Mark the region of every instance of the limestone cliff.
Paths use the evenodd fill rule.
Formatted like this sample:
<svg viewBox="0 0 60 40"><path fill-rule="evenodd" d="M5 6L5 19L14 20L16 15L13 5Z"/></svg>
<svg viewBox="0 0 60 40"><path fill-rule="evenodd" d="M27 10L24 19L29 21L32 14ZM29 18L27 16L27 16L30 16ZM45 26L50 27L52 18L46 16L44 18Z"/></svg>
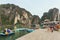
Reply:
<svg viewBox="0 0 60 40"><path fill-rule="evenodd" d="M34 18L34 16L28 11L26 9L19 7L13 4L2 4L0 5L0 23L4 25L6 24L7 25L17 24L18 23L25 26L30 26L33 23L33 21L32 22L33 18L34 18L34 21L36 25L37 23L39 23L40 21L38 21L38 19L41 19L36 17ZM36 18L36 19L35 19Z"/></svg>

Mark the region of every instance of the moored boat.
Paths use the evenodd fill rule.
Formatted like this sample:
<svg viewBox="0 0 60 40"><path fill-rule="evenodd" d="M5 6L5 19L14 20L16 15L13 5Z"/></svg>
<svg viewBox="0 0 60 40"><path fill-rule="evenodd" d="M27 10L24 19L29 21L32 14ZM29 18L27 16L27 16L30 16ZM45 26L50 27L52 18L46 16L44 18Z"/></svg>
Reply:
<svg viewBox="0 0 60 40"><path fill-rule="evenodd" d="M6 34L2 32L1 34L0 32L0 36L8 36L14 34L14 32L9 32L11 33Z"/></svg>

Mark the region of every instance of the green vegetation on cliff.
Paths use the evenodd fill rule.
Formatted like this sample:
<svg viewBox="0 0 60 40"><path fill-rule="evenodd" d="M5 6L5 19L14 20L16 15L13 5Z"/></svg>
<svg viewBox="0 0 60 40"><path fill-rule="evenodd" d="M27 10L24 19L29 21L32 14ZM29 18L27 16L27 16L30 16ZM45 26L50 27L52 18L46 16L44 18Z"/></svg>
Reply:
<svg viewBox="0 0 60 40"><path fill-rule="evenodd" d="M13 24L20 24L25 26L27 26L34 23L34 24L37 24L37 23L39 24L40 20L39 16L34 16L28 11L26 9L19 7L20 6L14 5L14 4L0 4L0 22L2 25L13 25ZM38 20L36 21L36 20ZM35 22L35 23L34 22Z"/></svg>
<svg viewBox="0 0 60 40"><path fill-rule="evenodd" d="M50 8L48 12L44 12L42 18L41 16L41 21L45 21L43 20L48 19L51 21L54 21L54 18L57 14L58 16L59 10L60 9L55 8L51 9ZM58 17L57 16L57 18L58 18Z"/></svg>

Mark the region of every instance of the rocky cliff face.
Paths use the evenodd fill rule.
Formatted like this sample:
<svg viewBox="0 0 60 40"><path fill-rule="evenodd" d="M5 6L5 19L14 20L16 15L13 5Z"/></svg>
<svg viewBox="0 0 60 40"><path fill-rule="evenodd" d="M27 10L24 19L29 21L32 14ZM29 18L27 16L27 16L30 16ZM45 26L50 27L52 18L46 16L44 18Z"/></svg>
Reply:
<svg viewBox="0 0 60 40"><path fill-rule="evenodd" d="M19 23L25 26L28 26L32 24L32 23L35 24L39 23L37 24L39 24L40 21L38 20L41 19L36 16L35 15L35 19L33 15L32 17L32 14L30 12L23 8L21 8L13 4L1 4L0 7L0 23L4 25L7 24L5 25L10 25ZM34 20L35 23L33 23L32 19L33 20Z"/></svg>
<svg viewBox="0 0 60 40"><path fill-rule="evenodd" d="M51 21L59 21L59 9L57 8L52 8L51 10L50 8L48 12L44 12L42 18L41 16L41 21L45 21L43 20L48 19Z"/></svg>

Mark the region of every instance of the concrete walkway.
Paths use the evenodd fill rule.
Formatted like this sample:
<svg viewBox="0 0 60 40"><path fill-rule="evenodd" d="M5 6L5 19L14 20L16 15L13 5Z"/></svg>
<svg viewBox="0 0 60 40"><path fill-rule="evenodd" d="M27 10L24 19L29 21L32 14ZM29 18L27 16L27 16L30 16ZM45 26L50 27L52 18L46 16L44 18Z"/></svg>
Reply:
<svg viewBox="0 0 60 40"><path fill-rule="evenodd" d="M49 32L45 29L38 29L33 32L23 36L15 40L60 40L60 32L55 31L53 32Z"/></svg>

